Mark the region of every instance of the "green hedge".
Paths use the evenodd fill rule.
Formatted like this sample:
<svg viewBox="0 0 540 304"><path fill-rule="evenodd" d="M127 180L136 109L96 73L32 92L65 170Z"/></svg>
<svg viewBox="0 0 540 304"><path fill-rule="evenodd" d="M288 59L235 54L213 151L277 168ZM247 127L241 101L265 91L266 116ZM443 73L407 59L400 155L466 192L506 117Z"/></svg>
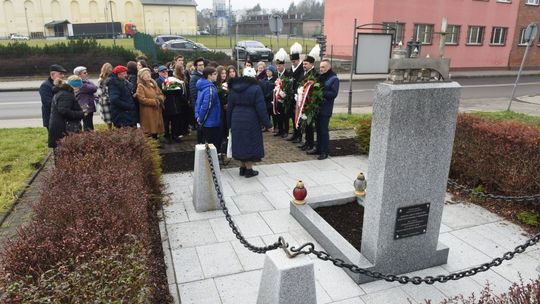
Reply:
<svg viewBox="0 0 540 304"><path fill-rule="evenodd" d="M450 170L450 176L472 186L482 185L487 192L511 195L530 195L540 193L540 118L512 112L495 113L459 114L457 124ZM371 118L367 117L358 123L355 128L359 147L362 153L369 154L369 149L371 126Z"/></svg>
<svg viewBox="0 0 540 304"><path fill-rule="evenodd" d="M57 303L168 303L169 297L157 212L161 208L160 173L159 156L155 141L146 137L140 130L127 129L102 132L88 132L68 136L61 140L54 162L54 168L44 183L40 199L33 206L34 218L18 231L18 237L3 246L0 262L0 291L10 291L0 295L0 303L47 303L43 299L50 297Z"/></svg>
<svg viewBox="0 0 540 304"><path fill-rule="evenodd" d="M23 42L10 43L6 45L0 45L0 73L0 77L11 76L21 76L48 75L48 69L51 64L60 64L66 68L70 73L76 66L83 65L87 67L89 72L98 74L104 62L109 62L114 65L121 64L125 65L128 61L133 60L138 55L134 52L118 46L103 46L98 44L96 40L69 40L65 42L42 46L30 46Z"/></svg>

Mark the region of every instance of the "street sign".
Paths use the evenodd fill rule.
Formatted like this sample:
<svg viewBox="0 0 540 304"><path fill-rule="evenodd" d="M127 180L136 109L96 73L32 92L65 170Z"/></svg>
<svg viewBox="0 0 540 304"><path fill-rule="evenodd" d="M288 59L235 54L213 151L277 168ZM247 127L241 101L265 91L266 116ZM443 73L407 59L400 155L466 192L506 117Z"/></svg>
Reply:
<svg viewBox="0 0 540 304"><path fill-rule="evenodd" d="M538 32L538 28L537 24L533 23L532 23L528 25L525 31L524 37L525 41L529 43L530 45L530 42L535 40L536 37Z"/></svg>
<svg viewBox="0 0 540 304"><path fill-rule="evenodd" d="M276 14L273 14L269 19L269 23L270 29L273 34L278 35L282 32L283 26L283 21L281 16Z"/></svg>

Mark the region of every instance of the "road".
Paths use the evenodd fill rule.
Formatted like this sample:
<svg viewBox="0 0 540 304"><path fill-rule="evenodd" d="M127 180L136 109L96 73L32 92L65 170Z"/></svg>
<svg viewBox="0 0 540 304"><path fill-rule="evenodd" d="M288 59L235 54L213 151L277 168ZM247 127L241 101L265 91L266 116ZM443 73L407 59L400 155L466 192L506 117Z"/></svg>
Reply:
<svg viewBox="0 0 540 304"><path fill-rule="evenodd" d="M482 78L453 79L463 86L462 95L462 106L468 102L477 104L479 99L494 99L509 98L516 77L486 77ZM41 105L39 95L37 91L33 92L4 92L0 93L0 120L28 119L41 117ZM371 106L375 85L381 81L353 81L353 108L364 107ZM516 96L533 95L540 94L540 76L522 76L520 82ZM336 108L343 108L347 107L349 81L342 81L340 87L340 93L336 101Z"/></svg>

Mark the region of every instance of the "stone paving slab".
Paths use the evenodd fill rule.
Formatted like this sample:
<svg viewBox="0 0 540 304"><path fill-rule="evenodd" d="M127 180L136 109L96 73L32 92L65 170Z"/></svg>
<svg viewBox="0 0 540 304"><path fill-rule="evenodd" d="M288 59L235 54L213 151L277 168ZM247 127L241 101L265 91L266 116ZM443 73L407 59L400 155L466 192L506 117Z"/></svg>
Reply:
<svg viewBox="0 0 540 304"><path fill-rule="evenodd" d="M164 207L164 221L169 234L164 243L165 249L172 248L172 262L175 266L175 273L169 282L179 290L182 303L250 304L256 302L264 257L249 251L241 245L232 233L221 211L194 213L189 188L193 178L190 173L163 174L163 181L174 199L171 205ZM308 197L352 191L352 183L359 171L368 172L367 157L363 156L332 157L320 162L312 160L291 164L262 164L256 167L262 174L248 180L239 176L236 168L222 170L222 179L233 190L226 198L226 203L234 213L232 217L240 230L256 245L272 244L282 235L291 246L313 241L317 249L323 249L289 214L289 202L292 190L297 180L302 178L308 190ZM511 283L519 280L520 273L525 281L539 276L536 266L540 265L540 248L533 247L513 260L470 278L440 284L415 286L378 281L357 285L340 269L313 256L318 303L346 304L353 303L397 303L420 302L428 298L436 301L461 294L467 296L474 292L478 294L487 281L495 292L506 292ZM415 272L407 275L438 275L461 270L487 262L496 256L513 248L527 239L526 233L517 226L476 205L451 202L446 202L444 209L439 241L451 248L447 264ZM278 185L267 186L269 182Z"/></svg>

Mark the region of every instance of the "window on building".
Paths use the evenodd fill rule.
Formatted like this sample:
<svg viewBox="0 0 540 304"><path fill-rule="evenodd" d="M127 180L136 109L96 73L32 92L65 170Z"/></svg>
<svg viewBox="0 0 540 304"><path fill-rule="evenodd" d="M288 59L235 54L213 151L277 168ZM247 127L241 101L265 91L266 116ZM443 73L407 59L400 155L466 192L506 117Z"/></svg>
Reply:
<svg viewBox="0 0 540 304"><path fill-rule="evenodd" d="M469 26L467 38L467 44L472 45L482 45L484 36L485 27L481 26Z"/></svg>
<svg viewBox="0 0 540 304"><path fill-rule="evenodd" d="M510 3L513 1L509 0L498 0L496 2L506 3Z"/></svg>
<svg viewBox="0 0 540 304"><path fill-rule="evenodd" d="M525 4L528 5L540 5L540 0L526 0Z"/></svg>
<svg viewBox="0 0 540 304"><path fill-rule="evenodd" d="M445 39L445 44L448 45L455 45L459 44L459 40L461 27L460 25L448 25L447 28L447 33Z"/></svg>
<svg viewBox="0 0 540 304"><path fill-rule="evenodd" d="M415 41L419 41L423 44L432 44L433 27L435 27L431 24L415 24L413 38Z"/></svg>
<svg viewBox="0 0 540 304"><path fill-rule="evenodd" d="M405 23L393 22L384 22L383 25L391 27L395 29L394 43L397 44L401 41L403 44L404 42L404 35ZM392 33L394 32L390 30L386 30L386 33Z"/></svg>
<svg viewBox="0 0 540 304"><path fill-rule="evenodd" d="M524 46L528 43L525 40L525 34L526 28L521 28L520 32L520 36L519 40L518 45Z"/></svg>
<svg viewBox="0 0 540 304"><path fill-rule="evenodd" d="M495 45L505 45L508 28L502 27L493 27L492 30L490 44Z"/></svg>

